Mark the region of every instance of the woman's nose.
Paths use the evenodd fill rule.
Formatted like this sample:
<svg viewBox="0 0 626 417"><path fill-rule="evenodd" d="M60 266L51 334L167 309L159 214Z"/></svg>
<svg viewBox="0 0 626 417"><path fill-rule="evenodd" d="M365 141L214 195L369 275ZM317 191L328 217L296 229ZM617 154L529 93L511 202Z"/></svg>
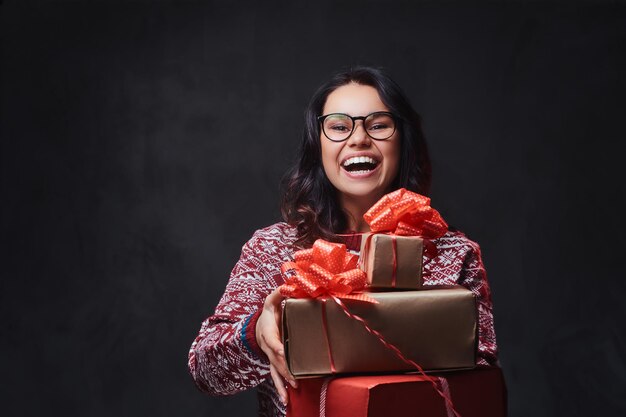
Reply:
<svg viewBox="0 0 626 417"><path fill-rule="evenodd" d="M367 133L364 125L362 121L357 121L354 130L352 134L348 139L348 145L353 146L367 146L371 143L371 139Z"/></svg>

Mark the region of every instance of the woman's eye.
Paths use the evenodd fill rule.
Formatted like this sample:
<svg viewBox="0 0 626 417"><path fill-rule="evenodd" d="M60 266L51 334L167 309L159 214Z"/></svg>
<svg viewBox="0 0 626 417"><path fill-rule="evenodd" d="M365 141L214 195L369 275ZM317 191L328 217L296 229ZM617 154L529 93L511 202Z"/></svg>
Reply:
<svg viewBox="0 0 626 417"><path fill-rule="evenodd" d="M389 126L386 125L381 123L371 125L369 129L372 130L376 130L385 129L389 127Z"/></svg>
<svg viewBox="0 0 626 417"><path fill-rule="evenodd" d="M334 131L341 132L345 132L349 130L347 126L343 125L333 125L329 127L331 128L330 129Z"/></svg>

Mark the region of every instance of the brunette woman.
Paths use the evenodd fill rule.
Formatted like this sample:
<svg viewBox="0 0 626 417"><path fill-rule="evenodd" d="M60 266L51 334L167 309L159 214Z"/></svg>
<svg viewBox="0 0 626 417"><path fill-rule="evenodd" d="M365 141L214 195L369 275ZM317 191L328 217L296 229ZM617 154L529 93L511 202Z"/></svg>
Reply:
<svg viewBox="0 0 626 417"><path fill-rule="evenodd" d="M346 243L350 250L359 251L361 233L370 231L362 216L383 195L401 187L428 196L431 178L429 157L418 116L397 84L381 70L367 67L358 67L337 74L317 90L306 110L304 132L298 160L285 179L282 206L283 222L258 230L243 247L241 257L234 267L224 293L213 315L204 321L189 353L190 372L199 388L213 395L227 395L257 386L260 416L284 416L288 399L286 385L298 386L288 371L279 334L281 297L276 288L283 283L280 266L291 258L295 250L308 247L318 238ZM478 364L496 364L497 356L490 292L478 245L459 231L450 231L436 241L438 255L426 264L425 285L460 284L471 290L478 297L479 319Z"/></svg>

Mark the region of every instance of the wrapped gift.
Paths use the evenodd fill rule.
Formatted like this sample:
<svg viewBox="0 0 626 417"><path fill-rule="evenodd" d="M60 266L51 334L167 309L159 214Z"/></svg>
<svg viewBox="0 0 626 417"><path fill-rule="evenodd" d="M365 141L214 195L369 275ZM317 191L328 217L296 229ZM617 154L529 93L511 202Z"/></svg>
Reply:
<svg viewBox="0 0 626 417"><path fill-rule="evenodd" d="M366 234L362 236L361 253L361 266L367 275L368 285L373 288L418 289L422 287L422 265L424 242L422 238L410 236L399 236L383 234Z"/></svg>
<svg viewBox="0 0 626 417"><path fill-rule="evenodd" d="M362 216L374 234L362 236L360 267L366 272L369 285L375 288L418 289L422 286L422 259L425 243L432 253L437 250L432 240L443 236L449 227L436 210L431 207L429 198L402 188L383 196ZM430 253L431 258L436 254Z"/></svg>
<svg viewBox="0 0 626 417"><path fill-rule="evenodd" d="M334 374L413 371L417 368L401 359L390 345L398 349L404 357L419 364L424 370L444 370L470 368L474 366L477 340L477 314L475 298L472 292L459 286L415 291L364 293L377 303L346 299L342 301L345 309L332 298L304 299L287 299L283 311L283 340L287 362L290 372L297 378Z"/></svg>
<svg viewBox="0 0 626 417"><path fill-rule="evenodd" d="M505 417L507 410L507 396L505 382L500 368L492 367L481 367L473 370L432 374L439 389L452 401L447 405L444 397L435 390L431 382L420 375L389 375L302 379L297 390L289 388L289 403L287 409L287 417L421 417L448 417L453 414L450 409L450 405L463 417Z"/></svg>

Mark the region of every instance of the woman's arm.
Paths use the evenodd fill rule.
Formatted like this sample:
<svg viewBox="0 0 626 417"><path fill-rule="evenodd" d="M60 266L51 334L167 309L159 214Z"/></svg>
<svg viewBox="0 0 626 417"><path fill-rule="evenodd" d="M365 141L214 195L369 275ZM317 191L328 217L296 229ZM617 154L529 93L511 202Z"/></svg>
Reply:
<svg viewBox="0 0 626 417"><path fill-rule="evenodd" d="M268 377L270 370L267 358L257 345L255 333L256 323L262 310L266 298L282 281L280 266L291 257L289 232L286 226L276 225L257 231L249 241L243 246L241 256L232 272L224 293L213 315L206 319L202 324L199 334L194 341L189 352L189 370L197 386L212 395L225 395L232 394L257 385Z"/></svg>
<svg viewBox="0 0 626 417"><path fill-rule="evenodd" d="M477 364L484 365L498 365L497 352L497 346L495 334L491 293L486 273L481 257L480 246L476 243L468 240L470 248L465 257L462 268L460 278L458 282L473 292L477 296L478 318L478 357Z"/></svg>

